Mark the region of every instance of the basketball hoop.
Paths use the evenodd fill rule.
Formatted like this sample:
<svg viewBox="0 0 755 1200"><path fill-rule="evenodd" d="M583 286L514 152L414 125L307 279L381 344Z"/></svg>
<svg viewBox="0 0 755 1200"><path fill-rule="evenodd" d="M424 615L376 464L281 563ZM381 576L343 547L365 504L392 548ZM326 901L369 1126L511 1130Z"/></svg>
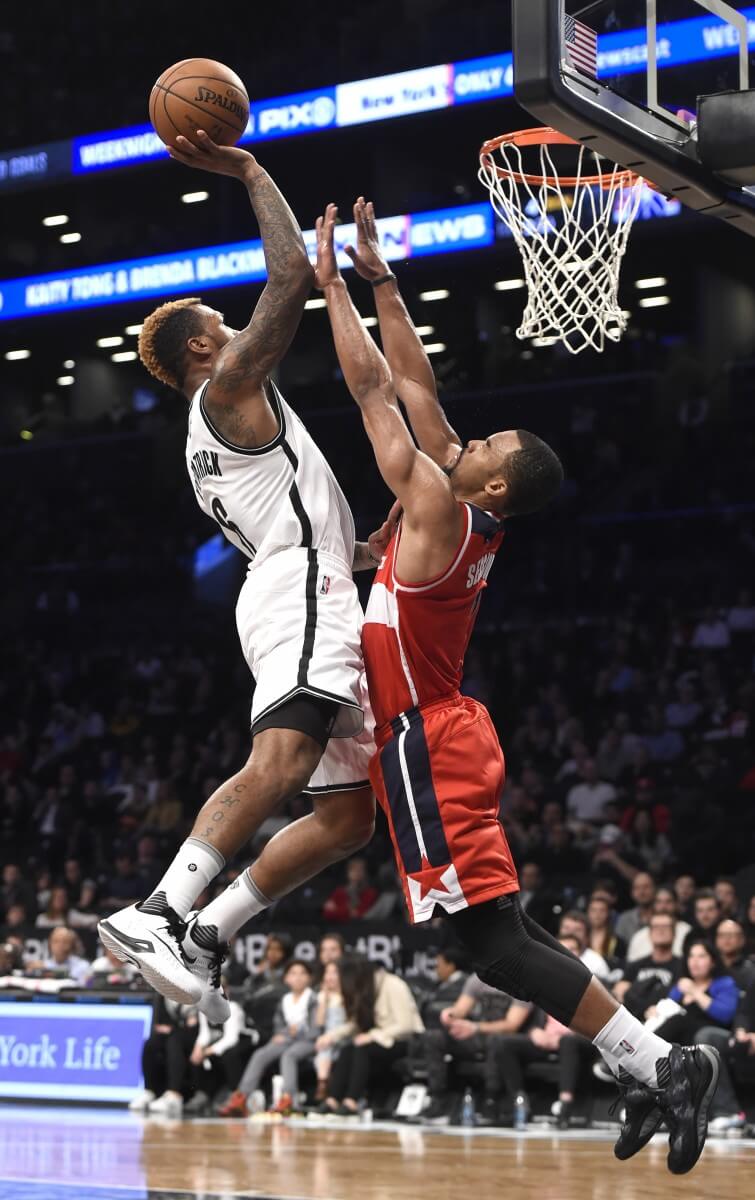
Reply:
<svg viewBox="0 0 755 1200"><path fill-rule="evenodd" d="M619 270L643 191L644 180L633 172L610 163L585 146L551 128L544 127L505 134L482 144L478 177L489 190L494 211L509 228L521 253L529 299L516 337L560 339L573 355L588 347L602 352L607 340L618 342L627 324L618 303ZM561 174L553 156L553 146L576 147L576 164L573 175ZM533 149L533 169L525 168L524 150Z"/></svg>

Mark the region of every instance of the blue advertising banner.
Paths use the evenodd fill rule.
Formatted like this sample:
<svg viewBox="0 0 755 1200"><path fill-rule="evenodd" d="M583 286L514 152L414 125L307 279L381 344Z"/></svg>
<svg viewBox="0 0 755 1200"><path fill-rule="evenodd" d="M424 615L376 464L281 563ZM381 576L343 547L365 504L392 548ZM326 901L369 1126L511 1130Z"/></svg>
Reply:
<svg viewBox="0 0 755 1200"><path fill-rule="evenodd" d="M176 295L230 285L262 281L266 274L262 240L257 240L207 247L147 258L127 260L46 275L0 281L0 320L53 312L67 311L167 294ZM377 220L384 252L389 261L492 245L495 235L492 209L485 203L384 218ZM353 266L342 246L357 239L353 223L336 227L336 249L339 263L344 270ZM316 248L315 230L305 231L304 238L310 256L314 259Z"/></svg>
<svg viewBox="0 0 755 1200"><path fill-rule="evenodd" d="M246 144L355 125L512 95L513 91L513 62L511 52L450 64L443 64L252 102L248 127L241 141ZM0 157L0 190L11 184L43 182L53 156L56 163L55 175L62 174L62 162L70 155L66 173L85 175L167 158L167 152L150 125L146 124L90 134L62 143L22 150ZM707 14L685 20L665 23L658 26L658 65L660 69L736 54L738 37L732 25ZM644 70L648 58L645 27L601 34L598 40L598 71L601 78ZM755 44L755 6L742 9L749 20L749 45Z"/></svg>
<svg viewBox="0 0 755 1200"><path fill-rule="evenodd" d="M151 1030L153 1011L152 1004L48 1003L17 1001L0 1001L0 1097L69 1100L129 1101L142 1086L141 1061L142 1047Z"/></svg>

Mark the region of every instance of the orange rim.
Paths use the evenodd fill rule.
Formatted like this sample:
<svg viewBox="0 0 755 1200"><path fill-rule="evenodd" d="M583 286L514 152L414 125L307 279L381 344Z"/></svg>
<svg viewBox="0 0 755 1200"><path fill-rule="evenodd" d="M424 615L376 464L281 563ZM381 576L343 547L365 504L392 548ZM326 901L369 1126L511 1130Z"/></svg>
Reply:
<svg viewBox="0 0 755 1200"><path fill-rule="evenodd" d="M537 127L504 134L484 142L480 150L480 160L483 165L493 169L500 178L512 178L518 183L541 185L545 183L553 187L575 187L579 184L598 185L605 189L618 185L629 186L639 181L641 177L631 170L624 169L602 174L575 176L558 176L522 173L498 165L493 158L493 153L503 145L514 145L518 147L565 144L582 147L582 143L550 127Z"/></svg>

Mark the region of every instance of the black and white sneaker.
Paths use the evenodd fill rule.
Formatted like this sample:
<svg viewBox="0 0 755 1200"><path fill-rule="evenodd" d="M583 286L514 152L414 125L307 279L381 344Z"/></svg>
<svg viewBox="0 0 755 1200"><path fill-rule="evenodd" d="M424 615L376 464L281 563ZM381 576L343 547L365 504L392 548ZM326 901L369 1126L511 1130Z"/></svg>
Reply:
<svg viewBox="0 0 755 1200"><path fill-rule="evenodd" d="M214 925L201 925L201 911L195 910L188 914L185 933L182 943L182 950L185 960L203 988L198 1007L211 1025L222 1025L228 1020L231 1011L230 1004L222 988L221 972L223 962L228 953L228 945L218 942L217 929Z"/></svg>
<svg viewBox="0 0 755 1200"><path fill-rule="evenodd" d="M673 1044L668 1059L668 1080L658 1094L658 1104L664 1114L671 1133L667 1166L673 1174L686 1174L697 1162L705 1144L708 1124L708 1112L717 1088L720 1068L720 1055L714 1047L707 1045L681 1046Z"/></svg>
<svg viewBox="0 0 755 1200"><path fill-rule="evenodd" d="M201 999L204 989L202 979L191 971L184 958L181 943L185 935L186 924L167 903L163 893L157 893L145 901L124 908L99 923L98 933L102 943L122 961L134 964L148 984L165 997L181 1004L194 1005Z"/></svg>
<svg viewBox="0 0 755 1200"><path fill-rule="evenodd" d="M609 1111L613 1114L616 1108L624 1108L620 1133L614 1148L615 1157L623 1161L629 1159L643 1148L660 1128L664 1121L664 1114L658 1106L658 1094L636 1080L620 1067L618 1079L619 1095Z"/></svg>

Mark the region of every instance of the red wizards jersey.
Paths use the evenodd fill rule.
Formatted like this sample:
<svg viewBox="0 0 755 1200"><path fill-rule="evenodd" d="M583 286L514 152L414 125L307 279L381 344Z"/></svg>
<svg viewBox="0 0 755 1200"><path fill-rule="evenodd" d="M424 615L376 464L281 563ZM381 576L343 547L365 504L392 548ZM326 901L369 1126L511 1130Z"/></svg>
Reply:
<svg viewBox="0 0 755 1200"><path fill-rule="evenodd" d="M404 584L398 579L395 566L401 533L400 523L377 570L368 602L362 636L363 654L377 729L404 712L459 693L464 658L478 612L482 591L503 537L503 521L470 503L459 503L463 518L461 539L450 566L439 576L421 584Z"/></svg>

